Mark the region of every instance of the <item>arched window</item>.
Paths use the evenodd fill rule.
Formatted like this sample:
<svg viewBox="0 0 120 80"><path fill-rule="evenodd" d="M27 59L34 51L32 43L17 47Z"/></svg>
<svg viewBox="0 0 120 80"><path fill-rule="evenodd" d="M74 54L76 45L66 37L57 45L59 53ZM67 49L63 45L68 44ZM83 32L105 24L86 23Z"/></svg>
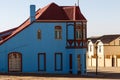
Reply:
<svg viewBox="0 0 120 80"><path fill-rule="evenodd" d="M62 27L60 26L55 26L55 39L62 39Z"/></svg>
<svg viewBox="0 0 120 80"><path fill-rule="evenodd" d="M41 39L41 30L38 30L37 33L37 38L40 39Z"/></svg>
<svg viewBox="0 0 120 80"><path fill-rule="evenodd" d="M17 52L11 52L13 53L9 53L8 56L8 71L11 72L22 72L22 54Z"/></svg>

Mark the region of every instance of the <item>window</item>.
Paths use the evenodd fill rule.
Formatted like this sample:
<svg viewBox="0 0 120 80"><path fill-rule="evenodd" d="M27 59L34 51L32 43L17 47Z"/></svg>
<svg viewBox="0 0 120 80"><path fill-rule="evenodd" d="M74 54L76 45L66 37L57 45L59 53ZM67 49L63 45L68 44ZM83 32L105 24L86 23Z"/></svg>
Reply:
<svg viewBox="0 0 120 80"><path fill-rule="evenodd" d="M9 53L8 56L8 71L11 72L22 72L22 54L17 52L11 52L13 53Z"/></svg>
<svg viewBox="0 0 120 80"><path fill-rule="evenodd" d="M80 26L78 25L76 28L76 39L78 40L82 39L82 30Z"/></svg>
<svg viewBox="0 0 120 80"><path fill-rule="evenodd" d="M62 53L55 53L55 71L62 71L63 62L62 59Z"/></svg>
<svg viewBox="0 0 120 80"><path fill-rule="evenodd" d="M83 38L85 41L86 37L86 24L84 22L83 26L84 24L83 29Z"/></svg>
<svg viewBox="0 0 120 80"><path fill-rule="evenodd" d="M99 52L101 52L101 46L99 46Z"/></svg>
<svg viewBox="0 0 120 80"><path fill-rule="evenodd" d="M92 50L92 45L90 45L90 53Z"/></svg>
<svg viewBox="0 0 120 80"><path fill-rule="evenodd" d="M37 38L40 39L41 39L41 31L39 29L37 32Z"/></svg>
<svg viewBox="0 0 120 80"><path fill-rule="evenodd" d="M55 39L62 39L62 30L61 26L55 26Z"/></svg>

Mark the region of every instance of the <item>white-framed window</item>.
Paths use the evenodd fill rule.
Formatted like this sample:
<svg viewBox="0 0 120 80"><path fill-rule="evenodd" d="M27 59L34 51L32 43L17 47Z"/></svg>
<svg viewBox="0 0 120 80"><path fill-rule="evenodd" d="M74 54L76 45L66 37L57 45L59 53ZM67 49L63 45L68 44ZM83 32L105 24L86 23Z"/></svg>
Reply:
<svg viewBox="0 0 120 80"><path fill-rule="evenodd" d="M55 39L62 39L62 27L60 26L55 26Z"/></svg>

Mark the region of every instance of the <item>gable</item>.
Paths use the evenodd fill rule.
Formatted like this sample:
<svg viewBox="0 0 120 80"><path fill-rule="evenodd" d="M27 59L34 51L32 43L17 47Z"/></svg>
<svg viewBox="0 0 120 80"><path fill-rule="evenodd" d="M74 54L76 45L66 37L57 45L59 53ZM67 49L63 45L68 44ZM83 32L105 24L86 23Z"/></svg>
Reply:
<svg viewBox="0 0 120 80"><path fill-rule="evenodd" d="M110 45L120 45L120 37L117 38L110 42Z"/></svg>
<svg viewBox="0 0 120 80"><path fill-rule="evenodd" d="M44 10L44 12L39 16L37 20L68 20L68 18L63 9L57 5L53 3L43 8ZM41 11L43 11L42 9ZM46 8L46 9L45 10L45 8Z"/></svg>

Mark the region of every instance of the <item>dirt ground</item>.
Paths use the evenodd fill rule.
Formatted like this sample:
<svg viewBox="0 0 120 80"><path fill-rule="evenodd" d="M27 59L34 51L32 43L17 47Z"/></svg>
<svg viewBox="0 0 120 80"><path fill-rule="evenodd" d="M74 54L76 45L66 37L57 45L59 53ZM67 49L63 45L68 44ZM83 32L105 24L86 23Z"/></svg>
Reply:
<svg viewBox="0 0 120 80"><path fill-rule="evenodd" d="M0 76L0 80L104 80L101 78L102 79L96 78L87 78L73 77L74 78L68 77L38 77L30 76L32 77L26 76ZM107 79L105 80L109 80L111 79Z"/></svg>
<svg viewBox="0 0 120 80"><path fill-rule="evenodd" d="M44 74L46 75L38 74L23 74L19 73L21 74L15 73L11 73L13 74L9 73L11 74L1 73L0 74L0 80L120 80L120 68L98 68L97 76L96 73L96 68L88 68L88 71L86 75L54 75L46 74L48 75Z"/></svg>

